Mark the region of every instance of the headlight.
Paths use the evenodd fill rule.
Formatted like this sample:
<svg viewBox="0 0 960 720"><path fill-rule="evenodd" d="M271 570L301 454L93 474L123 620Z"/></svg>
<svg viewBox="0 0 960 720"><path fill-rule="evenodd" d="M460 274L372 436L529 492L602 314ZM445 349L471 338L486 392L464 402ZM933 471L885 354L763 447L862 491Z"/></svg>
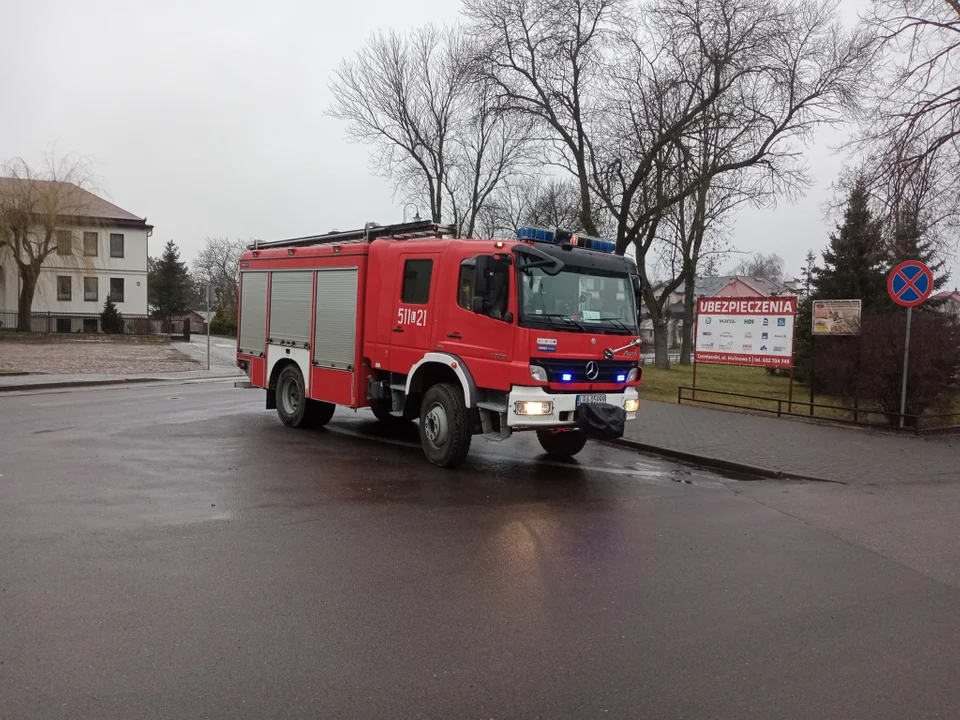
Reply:
<svg viewBox="0 0 960 720"><path fill-rule="evenodd" d="M531 376L534 380L542 382L547 382L548 379L545 371L542 367L535 365L529 365L529 371Z"/></svg>
<svg viewBox="0 0 960 720"><path fill-rule="evenodd" d="M635 398L626 399L624 403L624 408L626 412L637 412L639 405L639 399Z"/></svg>
<svg viewBox="0 0 960 720"><path fill-rule="evenodd" d="M518 401L515 405L515 413L518 415L526 415L530 416L537 415L547 415L552 414L552 402L546 401Z"/></svg>
<svg viewBox="0 0 960 720"><path fill-rule="evenodd" d="M638 376L638 368L634 368L629 371L626 378L626 382L633 382L637 380Z"/></svg>

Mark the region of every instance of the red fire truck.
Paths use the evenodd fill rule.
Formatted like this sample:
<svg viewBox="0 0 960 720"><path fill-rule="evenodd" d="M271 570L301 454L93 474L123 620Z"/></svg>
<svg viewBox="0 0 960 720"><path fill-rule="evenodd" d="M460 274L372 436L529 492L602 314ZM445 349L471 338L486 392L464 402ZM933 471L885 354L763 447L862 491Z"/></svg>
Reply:
<svg viewBox="0 0 960 720"><path fill-rule="evenodd" d="M589 436L622 436L624 420L635 419L641 375L638 322L640 281L633 260L613 254L613 243L560 231L524 227L515 240L452 239L450 229L430 222L411 222L258 244L243 255L240 264L240 300L237 362L255 387L266 389L266 408L276 409L283 424L297 428L327 424L338 405L354 408L370 407L378 420L389 423L418 419L421 442L427 458L437 466L452 467L464 461L475 433L501 441L517 431L535 431L546 453L568 458L581 450Z"/></svg>

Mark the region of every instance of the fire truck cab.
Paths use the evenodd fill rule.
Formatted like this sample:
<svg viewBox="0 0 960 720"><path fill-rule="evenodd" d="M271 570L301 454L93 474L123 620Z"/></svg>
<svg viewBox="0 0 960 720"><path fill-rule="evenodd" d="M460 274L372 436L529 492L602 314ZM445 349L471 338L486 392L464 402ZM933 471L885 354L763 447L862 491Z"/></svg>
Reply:
<svg viewBox="0 0 960 720"><path fill-rule="evenodd" d="M254 386L266 389L266 408L276 409L283 424L297 428L327 424L339 404L353 409L370 407L378 420L391 424L418 419L421 443L429 461L443 467L455 467L466 458L474 434L502 441L518 431L535 431L546 453L567 458L581 451L588 437L613 438L623 434L624 422L636 417L641 376L638 319L640 283L634 261L614 254L612 243L559 230L523 228L514 240L452 239L451 229L424 221L387 226L369 225L362 230L257 244L241 257L237 362Z"/></svg>

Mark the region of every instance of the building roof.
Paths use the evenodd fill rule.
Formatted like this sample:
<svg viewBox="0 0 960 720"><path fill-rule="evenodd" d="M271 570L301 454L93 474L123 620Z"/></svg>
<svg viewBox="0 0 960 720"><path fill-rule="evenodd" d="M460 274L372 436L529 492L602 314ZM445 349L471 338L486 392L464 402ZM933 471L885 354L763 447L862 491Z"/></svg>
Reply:
<svg viewBox="0 0 960 720"><path fill-rule="evenodd" d="M960 303L960 290L955 289L952 291L942 291L938 293L933 296L934 299L948 300L952 300L956 302Z"/></svg>
<svg viewBox="0 0 960 720"><path fill-rule="evenodd" d="M136 224L151 228L152 226L146 224L146 219L133 214L73 183L47 180L25 180L18 178L0 177L0 194L10 194L23 193L26 186L59 192L66 200L64 215L81 219L116 221L121 224Z"/></svg>

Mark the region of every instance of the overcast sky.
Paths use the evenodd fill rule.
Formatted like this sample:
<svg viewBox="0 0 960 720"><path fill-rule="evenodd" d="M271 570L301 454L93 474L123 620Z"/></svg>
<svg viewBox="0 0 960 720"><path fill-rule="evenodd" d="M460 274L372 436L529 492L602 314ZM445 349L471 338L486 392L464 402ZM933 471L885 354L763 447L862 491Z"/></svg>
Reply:
<svg viewBox="0 0 960 720"><path fill-rule="evenodd" d="M156 256L168 239L174 239L190 261L206 236L223 235L269 239L359 227L369 220L385 223L402 219L402 205L394 201L388 182L370 174L367 148L345 142L343 124L322 114L330 101L328 78L339 60L357 49L376 28L404 29L429 21L455 21L459 5L451 0L367 0L360 2L229 1L173 0L163 3L119 0L79 3L72 0L5 2L0 29L0 161L19 156L36 163L48 152L89 156L108 199L155 224L150 253ZM738 250L776 252L786 258L788 275L798 274L807 248L821 249L831 226L822 213L843 160L829 150L843 135L824 131L809 152L809 168L819 182L797 206L784 203L772 211L745 210L738 216L732 237ZM842 0L843 18L851 23L868 0Z"/></svg>

